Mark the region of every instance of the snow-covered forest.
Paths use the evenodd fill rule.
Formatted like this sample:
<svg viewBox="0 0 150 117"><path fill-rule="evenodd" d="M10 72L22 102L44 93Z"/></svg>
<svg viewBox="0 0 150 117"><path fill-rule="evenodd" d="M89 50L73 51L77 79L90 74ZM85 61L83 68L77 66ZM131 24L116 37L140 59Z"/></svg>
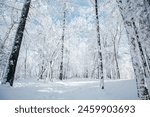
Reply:
<svg viewBox="0 0 150 117"><path fill-rule="evenodd" d="M130 99L134 99L150 100L150 18L150 0L0 0L0 84L0 99Z"/></svg>

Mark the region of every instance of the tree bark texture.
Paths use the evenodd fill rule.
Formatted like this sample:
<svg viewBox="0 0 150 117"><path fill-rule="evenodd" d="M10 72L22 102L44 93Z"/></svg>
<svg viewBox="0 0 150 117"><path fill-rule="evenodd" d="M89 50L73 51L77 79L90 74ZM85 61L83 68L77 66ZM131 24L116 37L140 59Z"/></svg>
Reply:
<svg viewBox="0 0 150 117"><path fill-rule="evenodd" d="M20 49L23 37L23 35L25 27L28 14L30 6L31 0L26 0L23 7L21 17L18 28L17 29L16 35L15 37L14 44L12 48L12 51L9 58L8 63L6 70L6 73L5 74L3 83L6 84L7 82L11 85L9 86L13 86L14 77L15 75L16 67L18 59Z"/></svg>

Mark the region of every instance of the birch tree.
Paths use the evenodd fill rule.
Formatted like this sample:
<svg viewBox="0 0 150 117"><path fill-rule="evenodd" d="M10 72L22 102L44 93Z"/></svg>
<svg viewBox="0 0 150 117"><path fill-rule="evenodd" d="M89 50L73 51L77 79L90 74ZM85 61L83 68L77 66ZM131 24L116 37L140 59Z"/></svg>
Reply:
<svg viewBox="0 0 150 117"><path fill-rule="evenodd" d="M6 70L6 73L5 74L3 83L6 84L7 82L11 85L9 86L13 86L14 79L16 67L18 58L21 45L22 41L25 28L27 18L30 6L31 0L26 0L23 7L21 16L19 25L18 26L18 27L15 38L13 48L12 46L12 51L9 58L8 63Z"/></svg>
<svg viewBox="0 0 150 117"><path fill-rule="evenodd" d="M60 68L60 72L59 79L62 80L63 80L64 76L63 75L63 66L64 68L63 64L64 56L63 58L64 54L64 40L65 36L66 22L66 2L64 2L64 6L63 17L63 24L62 31L61 44L61 59Z"/></svg>
<svg viewBox="0 0 150 117"><path fill-rule="evenodd" d="M141 55L141 45L139 41L139 33L138 33L135 21L134 11L135 11L134 6L134 4L135 6L134 1L126 0L128 1L116 0L124 23L128 37L128 41L129 40L131 54L133 67L135 74L136 81L137 85L138 97L142 99L148 99L150 98L149 95L148 89L146 85L145 78L145 76L143 66L143 59Z"/></svg>
<svg viewBox="0 0 150 117"><path fill-rule="evenodd" d="M99 67L98 67L100 71L98 73L100 72L100 85L101 89L104 89L104 82L103 69L103 65L102 52L101 42L100 33L99 19L98 7L98 3L97 0L95 0L95 9L96 23L97 29L96 27L97 31L97 38L98 48L99 62Z"/></svg>

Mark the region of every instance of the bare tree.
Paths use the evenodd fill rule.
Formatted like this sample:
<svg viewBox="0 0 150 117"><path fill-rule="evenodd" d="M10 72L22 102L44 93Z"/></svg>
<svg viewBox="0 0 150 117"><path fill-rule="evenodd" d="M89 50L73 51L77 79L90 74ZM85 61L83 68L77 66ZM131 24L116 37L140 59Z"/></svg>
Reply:
<svg viewBox="0 0 150 117"><path fill-rule="evenodd" d="M98 3L97 0L95 0L95 14L96 18L97 32L97 38L98 48L99 62L100 78L101 81L100 82L101 89L104 89L104 82L103 69L103 65L102 52L101 42L100 33L99 19L98 7Z"/></svg>
<svg viewBox="0 0 150 117"><path fill-rule="evenodd" d="M138 97L142 99L150 99L150 98L147 86L146 87L145 74L143 68L143 60L142 49L141 45L139 41L139 33L138 33L135 21L134 10L135 12L134 5L133 1L128 1L128 0L123 3L122 0L116 0L121 14L122 18L123 19L127 34L130 45L131 56L132 60L133 67L135 74L136 81L137 85Z"/></svg>
<svg viewBox="0 0 150 117"><path fill-rule="evenodd" d="M13 47L12 46L12 51L9 58L8 63L6 70L6 73L5 74L3 83L6 84L7 82L11 85L9 86L13 86L14 77L17 63L20 49L21 45L24 32L27 18L30 6L31 0L26 0L23 7L21 16L20 21L16 34Z"/></svg>
<svg viewBox="0 0 150 117"><path fill-rule="evenodd" d="M121 37L122 29L121 24L119 24L121 25L117 24L117 29L116 27L115 33L111 33L113 46L113 54L114 52L113 61L115 62L115 66L116 78L119 79L120 79L120 73L118 61L118 47Z"/></svg>
<svg viewBox="0 0 150 117"><path fill-rule="evenodd" d="M63 29L61 41L62 42L61 45L61 59L60 68L60 72L59 79L62 80L63 80L63 76L64 78L63 73L63 62L64 56L63 58L64 54L64 40L65 36L66 22L66 4L64 1L64 6L63 19L63 28L62 26Z"/></svg>

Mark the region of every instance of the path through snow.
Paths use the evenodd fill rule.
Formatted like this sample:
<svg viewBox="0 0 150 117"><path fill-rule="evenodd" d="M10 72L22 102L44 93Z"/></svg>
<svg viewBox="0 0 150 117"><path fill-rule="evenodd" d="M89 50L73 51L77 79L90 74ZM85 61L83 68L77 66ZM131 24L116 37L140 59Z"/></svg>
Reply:
<svg viewBox="0 0 150 117"><path fill-rule="evenodd" d="M0 99L29 99L56 100L68 100L72 99L79 100L77 99L84 100L104 100L102 99L109 100L116 100L114 99L121 100L119 99L126 100L131 100L138 99L137 96L136 85L135 80L106 80L105 83L105 89L103 90L102 91L99 87L99 80L80 79L76 80L56 81L53 82L39 81L32 80L34 81L24 80L15 82L14 87L11 87L3 85L0 86Z"/></svg>

